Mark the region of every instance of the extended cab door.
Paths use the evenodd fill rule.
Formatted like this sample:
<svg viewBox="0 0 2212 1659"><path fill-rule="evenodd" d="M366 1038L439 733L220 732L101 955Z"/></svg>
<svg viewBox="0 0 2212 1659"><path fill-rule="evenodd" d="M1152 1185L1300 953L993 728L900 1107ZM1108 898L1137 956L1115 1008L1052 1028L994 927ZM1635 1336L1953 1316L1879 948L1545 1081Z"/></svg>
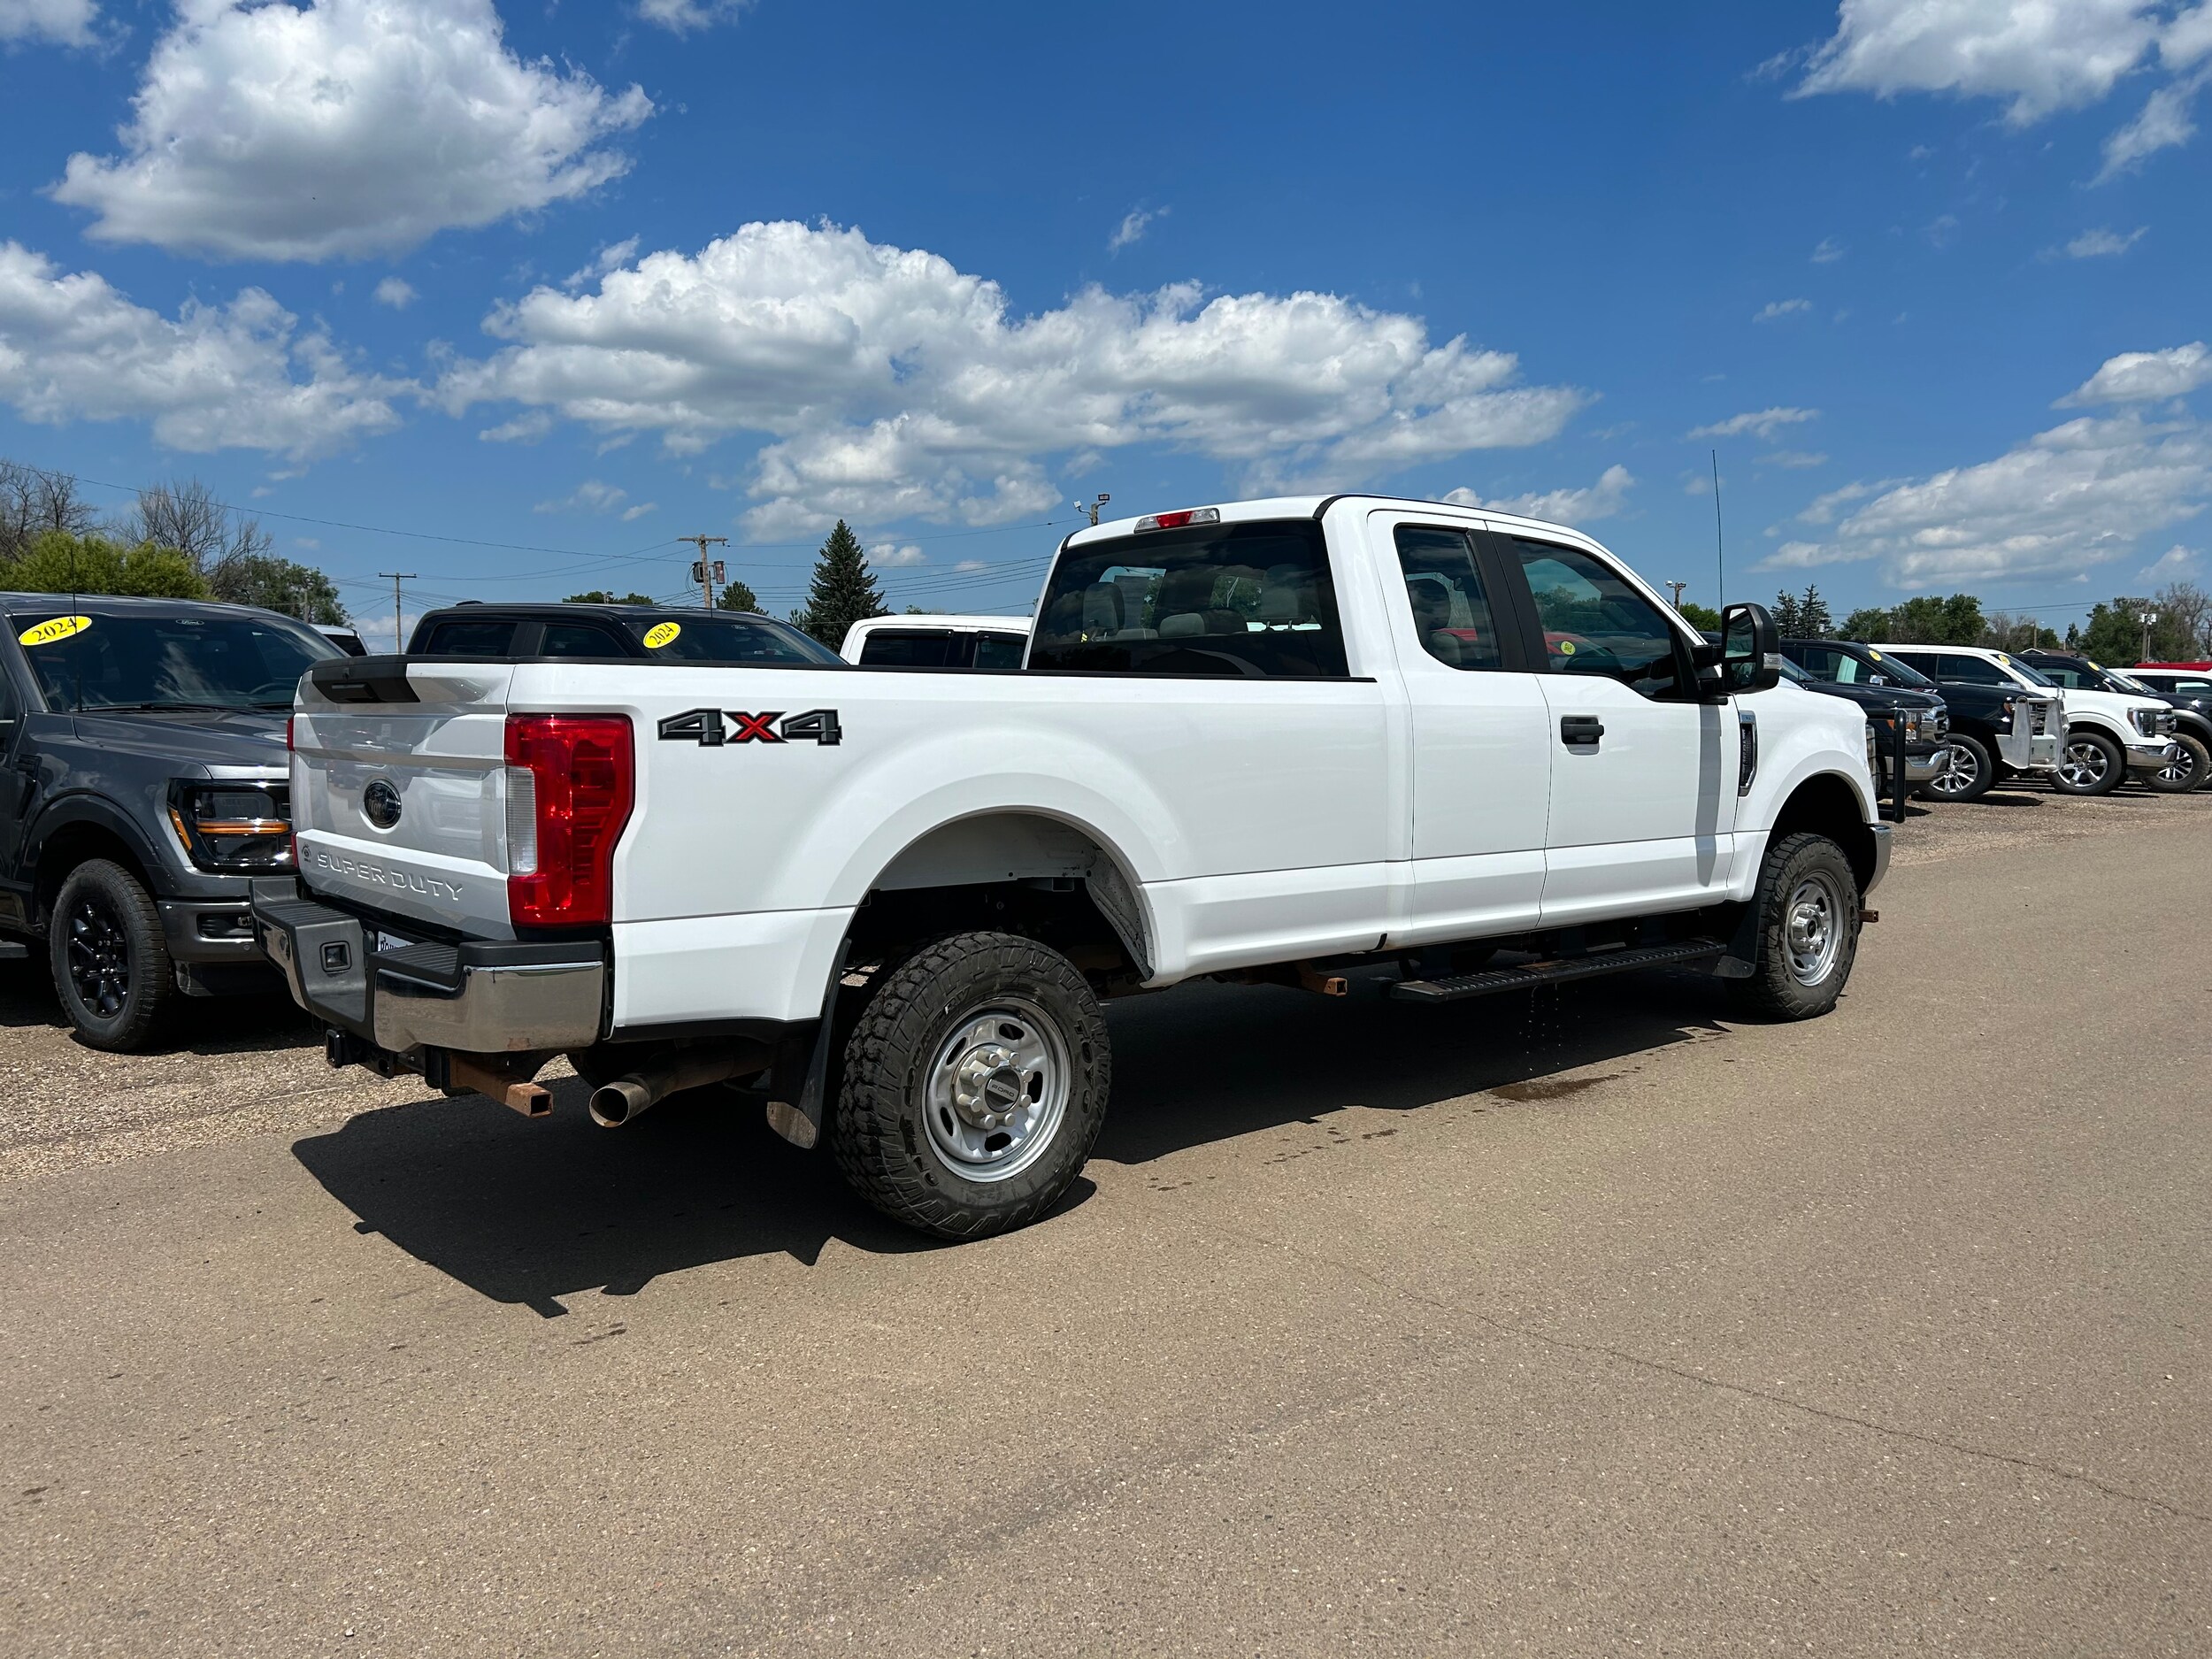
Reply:
<svg viewBox="0 0 2212 1659"><path fill-rule="evenodd" d="M1509 578L1481 535L1466 523L1439 522L1396 509L1371 514L1369 539L1386 581L1388 628L1407 698L1410 722L1411 877L1388 942L1395 947L1461 940L1535 926L1541 903L1549 785L1548 708L1538 668L1528 657L1516 612L1502 595Z"/></svg>
<svg viewBox="0 0 2212 1659"><path fill-rule="evenodd" d="M1730 703L1698 702L1687 635L1666 612L1606 559L1586 549L1507 529L1491 537L1512 576L1530 657L1542 664L1550 787L1541 921L1550 926L1608 916L1695 907L1711 902L1728 879L1732 852L1739 739Z"/></svg>

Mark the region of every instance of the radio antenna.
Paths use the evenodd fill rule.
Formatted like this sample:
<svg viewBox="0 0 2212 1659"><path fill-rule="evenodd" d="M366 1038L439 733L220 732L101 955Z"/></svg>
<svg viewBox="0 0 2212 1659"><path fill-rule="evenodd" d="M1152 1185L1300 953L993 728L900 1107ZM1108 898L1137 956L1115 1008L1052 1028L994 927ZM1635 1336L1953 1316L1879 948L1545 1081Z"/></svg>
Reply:
<svg viewBox="0 0 2212 1659"><path fill-rule="evenodd" d="M1717 468L1717 457L1716 449L1710 451L1716 522L1717 587L1721 609L1725 610L1724 584L1724 549L1723 541L1720 482Z"/></svg>

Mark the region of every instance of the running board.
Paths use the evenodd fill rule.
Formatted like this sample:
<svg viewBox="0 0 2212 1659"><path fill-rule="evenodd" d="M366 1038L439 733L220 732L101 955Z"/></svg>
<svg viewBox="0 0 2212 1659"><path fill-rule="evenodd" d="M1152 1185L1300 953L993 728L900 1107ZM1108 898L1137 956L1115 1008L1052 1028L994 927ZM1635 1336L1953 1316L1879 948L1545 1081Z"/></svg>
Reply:
<svg viewBox="0 0 2212 1659"><path fill-rule="evenodd" d="M1445 1002L1556 984L1651 967L1681 965L1719 957L1727 952L1726 943L1701 939L1666 945L1633 948L1480 972L1435 980L1402 980L1385 986L1386 996L1427 1002Z"/></svg>

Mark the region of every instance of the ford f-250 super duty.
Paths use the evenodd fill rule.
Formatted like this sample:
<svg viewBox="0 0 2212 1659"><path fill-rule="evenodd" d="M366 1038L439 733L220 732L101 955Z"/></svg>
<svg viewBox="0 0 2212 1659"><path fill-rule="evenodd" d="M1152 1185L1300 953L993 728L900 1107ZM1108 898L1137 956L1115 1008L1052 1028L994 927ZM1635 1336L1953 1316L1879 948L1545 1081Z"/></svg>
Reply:
<svg viewBox="0 0 2212 1659"><path fill-rule="evenodd" d="M1350 495L1236 503L1082 528L1058 549L1022 672L1011 675L580 659L337 658L302 680L292 734L299 880L258 883L254 914L296 998L327 1025L330 1056L546 1110L537 1070L562 1052L594 1087L593 1116L617 1124L675 1089L752 1078L779 1132L803 1146L826 1139L856 1188L893 1217L953 1238L1033 1220L1066 1190L1099 1131L1110 1079L1101 998L1212 975L1341 992L1350 966L1400 967L1385 995L1437 1002L1652 964L1706 964L1770 1017L1823 1014L1844 987L1890 837L1875 808L1864 718L1853 704L1781 683L1773 622L1755 605L1731 608L1720 646L1707 644L1602 548L1569 529L1435 503Z"/></svg>

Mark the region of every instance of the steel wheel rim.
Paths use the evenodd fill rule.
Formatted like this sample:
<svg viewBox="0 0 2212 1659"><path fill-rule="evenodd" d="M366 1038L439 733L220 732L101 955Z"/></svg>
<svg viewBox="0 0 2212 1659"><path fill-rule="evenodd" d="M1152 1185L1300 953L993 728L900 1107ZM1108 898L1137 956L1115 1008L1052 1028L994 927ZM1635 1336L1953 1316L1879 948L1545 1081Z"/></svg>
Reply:
<svg viewBox="0 0 2212 1659"><path fill-rule="evenodd" d="M131 988L128 939L118 918L92 895L87 892L77 896L65 918L67 970L79 1002L103 1020L119 1017L126 1007Z"/></svg>
<svg viewBox="0 0 2212 1659"><path fill-rule="evenodd" d="M1832 875L1816 871L1801 879L1793 891L1784 911L1784 942L1791 976L1802 986L1814 987L1822 982L1832 970L1842 949L1846 910L1842 894Z"/></svg>
<svg viewBox="0 0 2212 1659"><path fill-rule="evenodd" d="M1066 1115L1072 1072L1067 1045L1055 1025L1034 1002L1018 997L997 997L968 1010L942 1029L924 1087L923 1115L931 1143L949 1168L964 1179L983 1183L1010 1180L1034 1164L1052 1144Z"/></svg>
<svg viewBox="0 0 2212 1659"><path fill-rule="evenodd" d="M2060 780L2073 787L2087 787L2101 782L2110 771L2110 757L2101 745L2085 741L2072 741L2064 746L2058 771Z"/></svg>
<svg viewBox="0 0 2212 1659"><path fill-rule="evenodd" d="M1967 752L1955 745L1948 745L1943 749L1940 769L1929 783L1930 789L1939 795L1962 795L1972 787L1978 772Z"/></svg>

